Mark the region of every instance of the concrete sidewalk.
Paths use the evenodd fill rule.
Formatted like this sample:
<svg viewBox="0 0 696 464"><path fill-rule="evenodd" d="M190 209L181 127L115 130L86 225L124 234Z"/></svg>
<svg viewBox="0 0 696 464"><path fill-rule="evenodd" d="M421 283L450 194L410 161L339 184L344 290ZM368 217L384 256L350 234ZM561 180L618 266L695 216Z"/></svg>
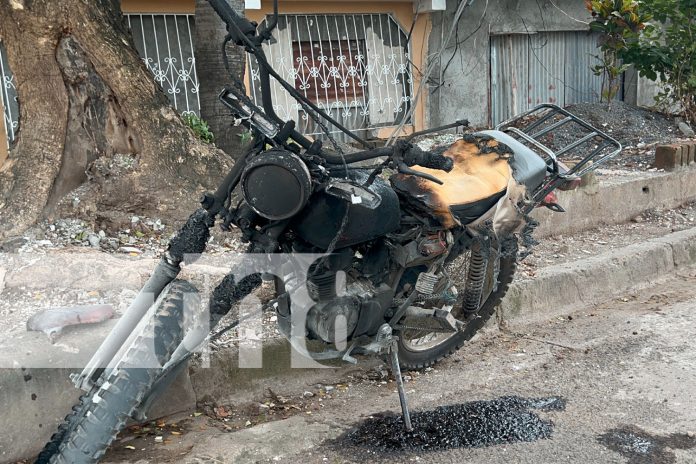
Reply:
<svg viewBox="0 0 696 464"><path fill-rule="evenodd" d="M677 269L696 263L696 228L631 245L597 256L541 269L534 279L514 282L499 311L498 323L511 326L562 314L581 303L589 306L668 276ZM59 357L49 358L56 369L0 369L0 403L4 408L0 424L4 433L0 436L0 462L12 462L37 452L79 395L68 382L68 374L91 355L113 324L110 320L102 325L66 332L59 341ZM231 350L218 353L211 359L212 368L192 367L178 379L166 401L157 406L153 417L195 408L196 402L205 399L241 402L258 398L268 386L275 391L300 391L308 383L326 383L356 367L352 366L312 370L289 369L289 350L286 342L274 342L264 350L264 370L237 369L236 354ZM696 198L696 170L636 179L623 179L598 190L594 187L562 194L561 201L569 212L563 215L539 211L541 236L585 230L600 225L625 221L647 209L659 207L673 207ZM0 270L0 291L39 290L63 284L86 290L115 288L137 290L154 264L153 260L137 260L90 252L62 253L45 255L40 262L22 262L20 254L5 260L11 264ZM40 333L21 334L21 343L16 339L2 341L3 353L21 359L23 352L54 353L56 348ZM112 277L100 283L90 278L96 268ZM54 269L64 270L73 277L68 280Z"/></svg>

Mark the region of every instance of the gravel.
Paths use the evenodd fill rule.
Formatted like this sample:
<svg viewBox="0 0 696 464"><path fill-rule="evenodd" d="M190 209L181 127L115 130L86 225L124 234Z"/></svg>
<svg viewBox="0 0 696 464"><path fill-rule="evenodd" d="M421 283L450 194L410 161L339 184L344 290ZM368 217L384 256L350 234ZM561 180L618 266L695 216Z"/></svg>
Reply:
<svg viewBox="0 0 696 464"><path fill-rule="evenodd" d="M616 139L625 147L634 147L640 144L648 144L658 142L671 141L682 137L674 117L630 105L623 102L614 102L610 105L603 103L584 103L568 106L567 110L601 130L603 130Z"/></svg>
<svg viewBox="0 0 696 464"><path fill-rule="evenodd" d="M689 139L680 128L680 121L673 116L630 105L623 102L615 102L610 105L603 103L585 103L567 106L567 110L619 141L623 148L622 152L617 156L602 166L608 169L622 169L642 171L657 170L653 168L655 145L675 142ZM558 131L554 137L560 143L577 139L578 133L572 126L568 125Z"/></svg>
<svg viewBox="0 0 696 464"><path fill-rule="evenodd" d="M158 257L165 251L171 238L176 232L175 228L157 219L133 216L127 225L113 230L97 229L94 225L79 219L69 218L52 221L43 221L27 231L22 237L0 245L0 251L23 253L42 253L74 247L90 247L108 253L147 257ZM244 246L237 232L225 233L214 228L207 250L208 254L218 254L230 251L243 252Z"/></svg>
<svg viewBox="0 0 696 464"><path fill-rule="evenodd" d="M567 110L618 140L623 146L623 152L603 166L611 169L622 169L644 171L654 170L653 166L655 145L689 139L683 130L689 127L672 116L619 102L615 102L610 105L603 103L584 103L567 106ZM544 141L552 148L558 148L576 140L581 136L587 134L576 125L568 124L553 132L553 137ZM447 146L461 137L451 132L419 137L416 142L421 149L427 150L440 146ZM579 158L578 155L565 158Z"/></svg>

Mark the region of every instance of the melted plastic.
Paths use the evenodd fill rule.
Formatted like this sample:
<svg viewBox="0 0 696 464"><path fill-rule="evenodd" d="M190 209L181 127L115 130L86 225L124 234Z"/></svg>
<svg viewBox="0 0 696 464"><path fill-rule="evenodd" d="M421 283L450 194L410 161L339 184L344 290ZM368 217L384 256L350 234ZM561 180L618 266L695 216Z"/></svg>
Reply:
<svg viewBox="0 0 696 464"><path fill-rule="evenodd" d="M442 171L415 166L413 169L432 175L443 181L443 186L418 177L402 174L394 175L391 179L395 189L410 195L414 201L419 202L448 229L458 224L450 210L450 206L471 204L499 194L507 188L512 172L509 162L513 152L505 145L499 143L490 137L479 135L468 135L451 145L443 154L453 159L455 168L448 173Z"/></svg>

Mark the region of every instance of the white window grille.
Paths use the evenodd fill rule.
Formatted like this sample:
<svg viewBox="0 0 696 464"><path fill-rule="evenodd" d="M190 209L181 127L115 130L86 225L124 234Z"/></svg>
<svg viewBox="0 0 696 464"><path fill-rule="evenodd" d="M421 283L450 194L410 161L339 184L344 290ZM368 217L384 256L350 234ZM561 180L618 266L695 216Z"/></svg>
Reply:
<svg viewBox="0 0 696 464"><path fill-rule="evenodd" d="M193 41L194 21L193 15L177 14L126 14L127 21L130 26L136 49L160 86L169 98L173 106L182 114L199 114L200 110L199 87L196 71Z"/></svg>
<svg viewBox="0 0 696 464"><path fill-rule="evenodd" d="M390 14L337 14L333 15L281 15L270 44L264 44L264 49L270 63L277 72L310 100L343 125L362 136L370 136L373 129L399 124L407 113L412 103L413 87L410 62L410 45L406 34ZM283 120L297 120L301 133L322 138L322 129L304 112L302 107L271 78L274 109ZM258 66L251 56L248 64L251 71L251 93L256 103L261 106L260 77ZM340 130L328 124L329 131L343 141L350 140L345 136L339 136Z"/></svg>
<svg viewBox="0 0 696 464"><path fill-rule="evenodd" d="M14 143L17 131L19 127L19 106L14 77L10 70L7 60L6 51L0 41L0 102L4 111L4 124L6 131L6 135L8 146L10 146Z"/></svg>
<svg viewBox="0 0 696 464"><path fill-rule="evenodd" d="M126 14L131 29L136 48L145 63L176 109L183 114L200 112L199 86L195 68L195 60L193 42L194 15L158 14ZM8 146L12 145L15 140L19 124L19 105L14 77L9 68L5 50L0 41L0 101L4 110L4 118Z"/></svg>

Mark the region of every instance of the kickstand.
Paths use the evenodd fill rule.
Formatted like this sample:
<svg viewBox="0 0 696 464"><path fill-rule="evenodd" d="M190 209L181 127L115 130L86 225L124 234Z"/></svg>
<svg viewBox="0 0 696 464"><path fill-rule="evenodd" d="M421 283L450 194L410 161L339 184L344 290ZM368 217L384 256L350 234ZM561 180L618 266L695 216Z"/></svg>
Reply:
<svg viewBox="0 0 696 464"><path fill-rule="evenodd" d="M397 382L398 392L406 431L409 432L413 431L412 425L403 383L399 362L397 341L393 340L389 349L392 372Z"/></svg>

